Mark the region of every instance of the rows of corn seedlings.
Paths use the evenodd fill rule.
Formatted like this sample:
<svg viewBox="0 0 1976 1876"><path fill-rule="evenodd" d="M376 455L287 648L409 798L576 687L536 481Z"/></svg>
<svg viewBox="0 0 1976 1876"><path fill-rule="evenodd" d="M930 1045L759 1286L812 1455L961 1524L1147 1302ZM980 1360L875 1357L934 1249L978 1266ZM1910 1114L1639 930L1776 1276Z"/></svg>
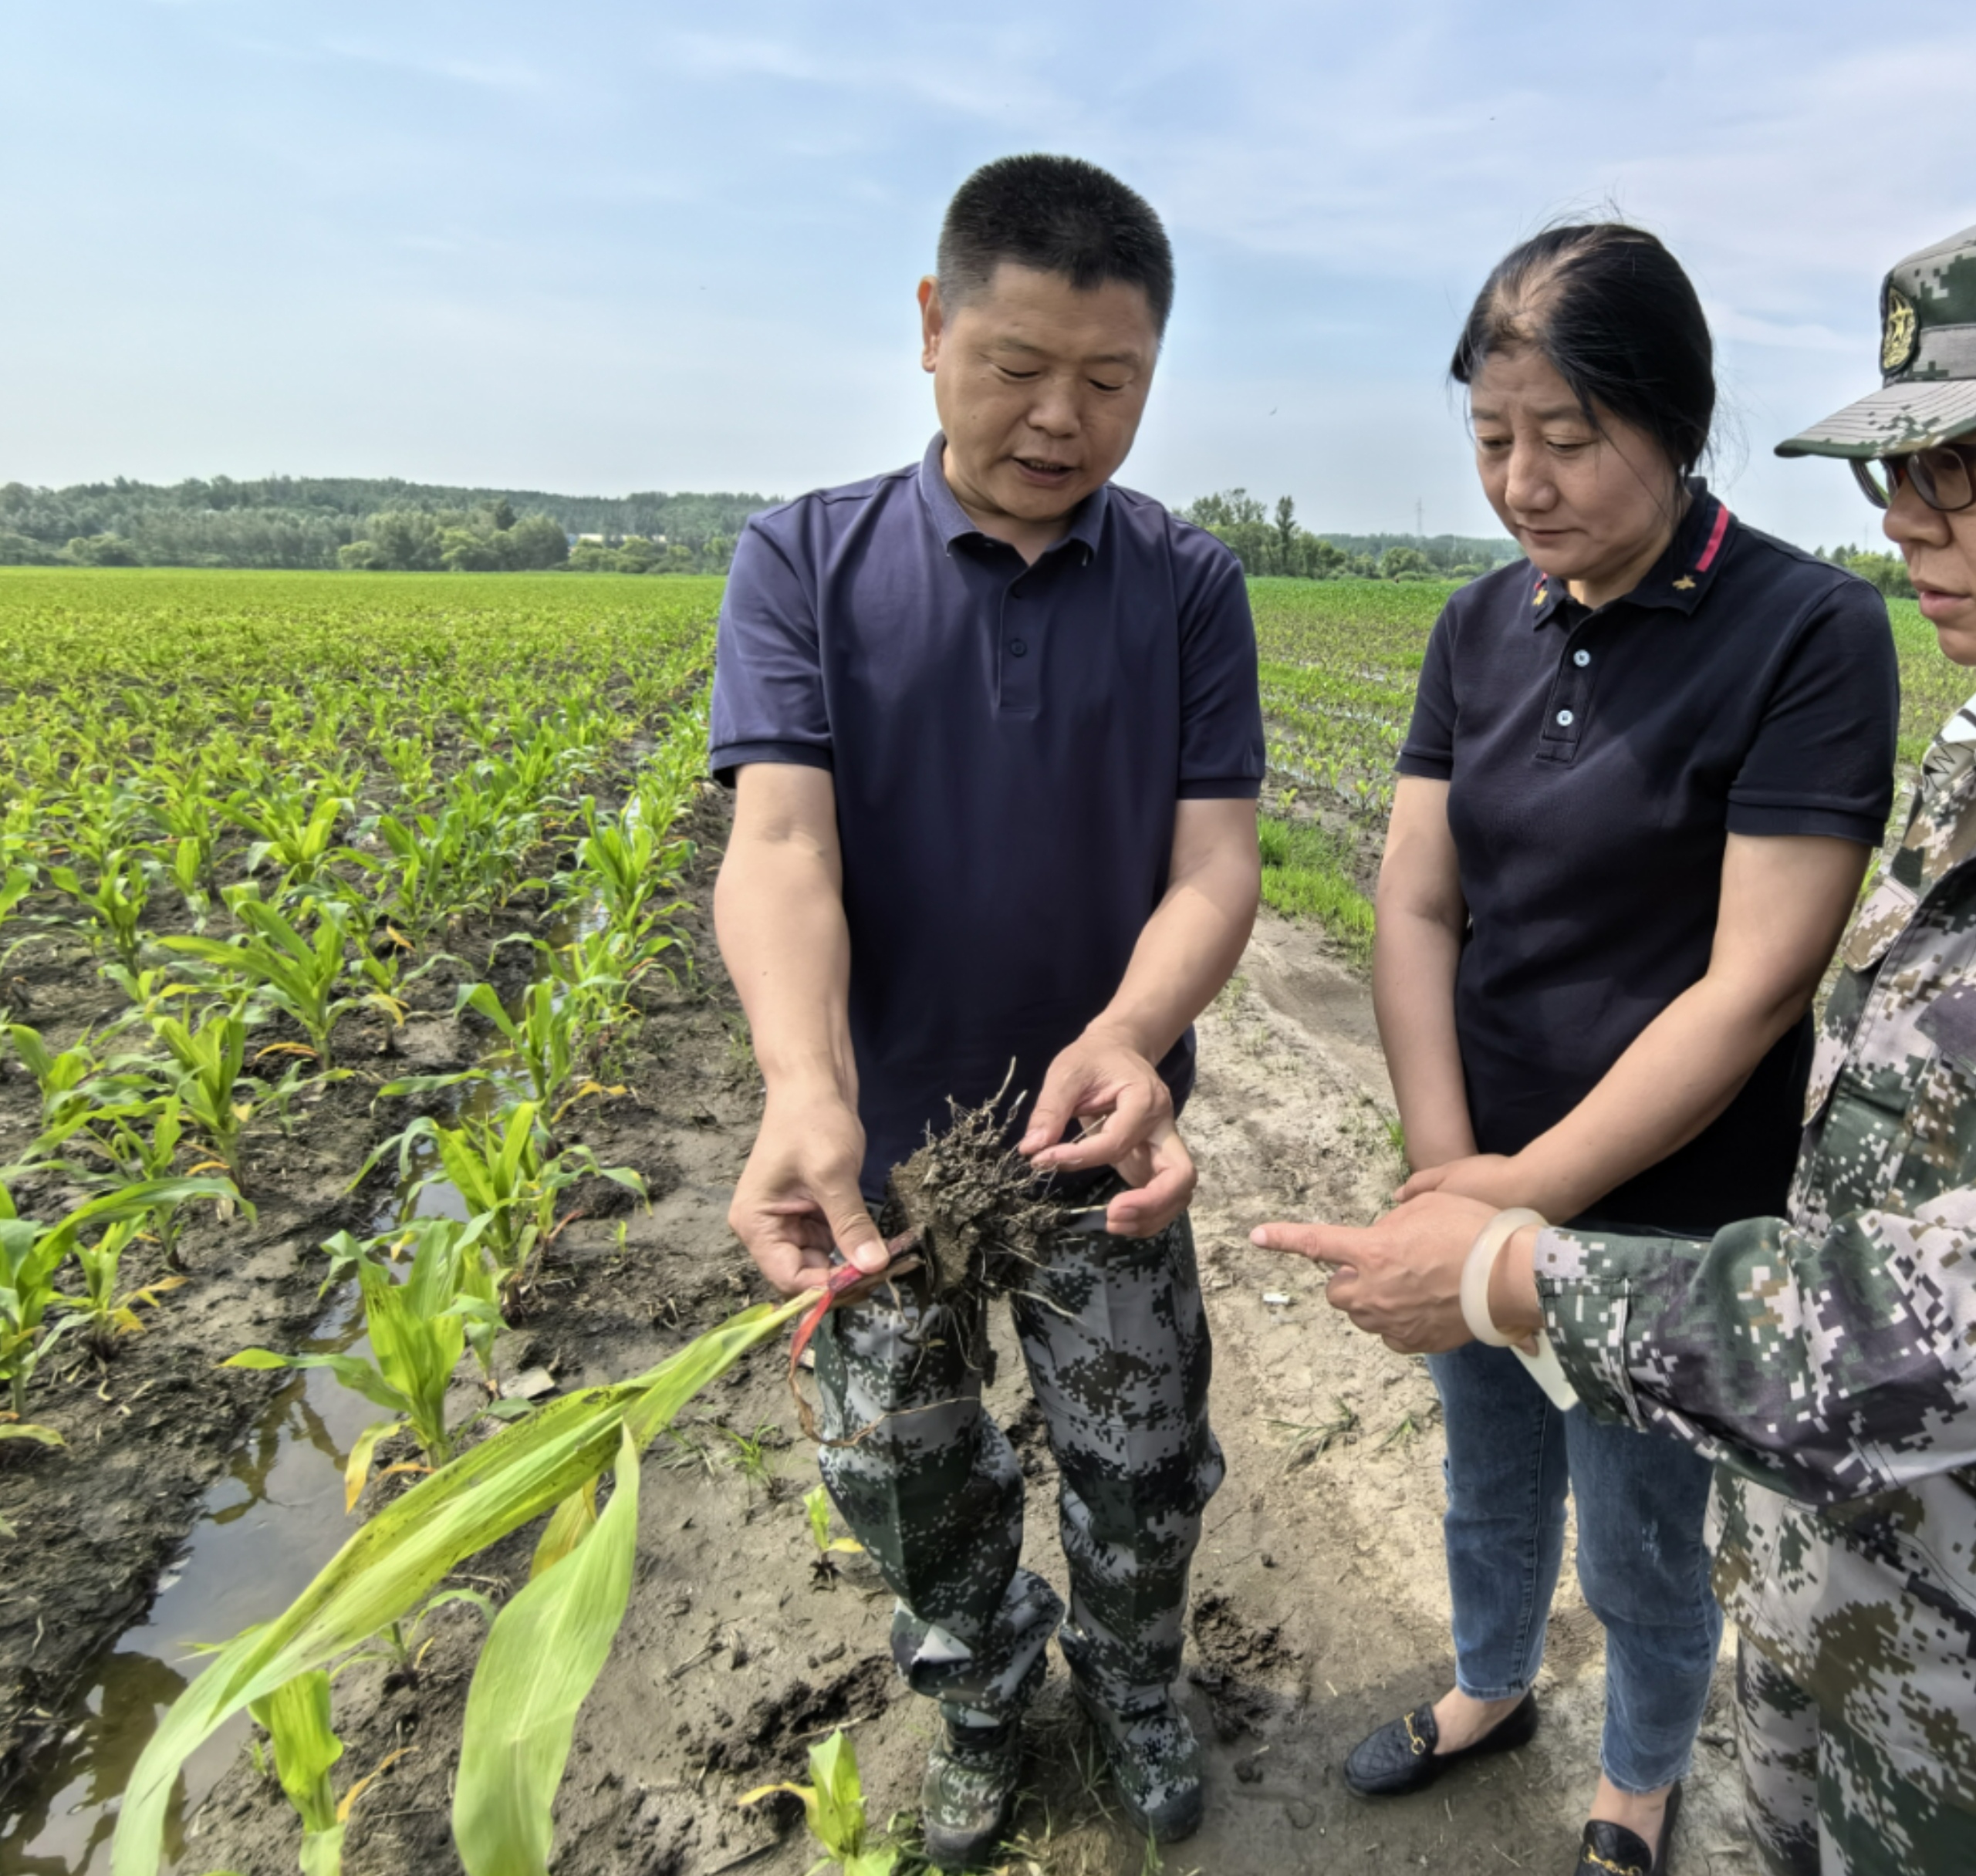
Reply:
<svg viewBox="0 0 1976 1876"><path fill-rule="evenodd" d="M369 1352L292 1356L265 1348L214 1351L235 1367L325 1366L380 1412L350 1456L347 1502L359 1509L380 1449L392 1442L417 1483L374 1511L289 1612L222 1648L164 1720L127 1789L113 1851L117 1872L155 1871L172 1787L187 1754L235 1712L252 1712L302 1825L302 1869L334 1872L360 1780L337 1790L331 1675L367 1652L404 1649L427 1609L475 1593L444 1586L463 1561L546 1513L529 1584L490 1618L467 1709L453 1823L471 1875L547 1869L552 1802L576 1716L624 1611L635 1540L639 1453L689 1397L800 1306L749 1310L643 1377L532 1407L503 1395L495 1364L505 1312L569 1215L568 1188L586 1176L640 1186L576 1138L583 1103L610 1095L612 1057L638 1018L640 981L682 965L673 918L687 848L679 830L704 769L713 582L617 592L505 579L464 604L460 581L353 583L309 577L20 575L1 581L0 987L52 951L90 965L115 996L82 1034L57 1037L2 1009L9 1070L39 1101L33 1137L0 1172L0 1434L13 1441L59 1440L35 1415L39 1377L81 1351L100 1362L171 1300L185 1219L195 1206L251 1216L259 1159L329 1087L361 1073L380 1115L419 1110L349 1172L354 1187L381 1162L397 1172L394 1213L320 1247L322 1284L360 1297ZM444 1075L388 1076L392 1036L421 978L442 966L491 1045L478 1065ZM525 988L503 996L492 967L505 946L528 951ZM424 1189L443 1182L462 1216L427 1215ZM448 1408L461 1368L480 1377L468 1412Z"/></svg>

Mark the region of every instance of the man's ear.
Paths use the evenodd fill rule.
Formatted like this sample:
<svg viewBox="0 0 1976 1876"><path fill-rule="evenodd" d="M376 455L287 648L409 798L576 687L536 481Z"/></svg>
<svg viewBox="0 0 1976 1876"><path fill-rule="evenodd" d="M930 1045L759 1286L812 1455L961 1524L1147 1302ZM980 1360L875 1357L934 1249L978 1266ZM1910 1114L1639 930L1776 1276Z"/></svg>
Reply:
<svg viewBox="0 0 1976 1876"><path fill-rule="evenodd" d="M944 327L944 315L935 276L924 276L917 285L917 296L921 317L922 334L922 369L929 373L934 370Z"/></svg>

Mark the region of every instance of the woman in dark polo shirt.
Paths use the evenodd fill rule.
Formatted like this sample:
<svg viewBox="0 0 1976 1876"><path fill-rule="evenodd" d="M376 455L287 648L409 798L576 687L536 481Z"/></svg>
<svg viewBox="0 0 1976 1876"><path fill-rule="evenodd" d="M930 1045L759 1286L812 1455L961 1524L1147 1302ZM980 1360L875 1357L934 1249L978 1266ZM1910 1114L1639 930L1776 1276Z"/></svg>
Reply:
<svg viewBox="0 0 1976 1876"><path fill-rule="evenodd" d="M1455 594L1431 637L1400 771L1378 896L1374 997L1414 1172L1408 1194L1438 1187L1562 1218L1703 1236L1729 1220L1782 1210L1795 1157L1811 1047L1809 1005L1890 808L1898 679L1883 602L1866 584L1739 523L1692 472L1707 446L1714 406L1711 339L1691 283L1657 239L1620 224L1554 228L1518 248L1491 275L1467 320L1452 369L1468 391L1478 474L1493 508L1528 555ZM1532 1688L1562 1554L1567 1488L1577 1499L1579 1581L1606 1630L1606 1707L1600 1773L1579 1870L1664 1867L1660 1851L1701 1715L1721 1631L1702 1534L1711 1466L1676 1442L1557 1411L1508 1350L1472 1345L1431 1360L1447 1425L1447 1522L1458 1687L1363 1740L1346 1762L1346 1782L1366 1796L1419 1789L1457 1757L1522 1745L1536 1725Z"/></svg>

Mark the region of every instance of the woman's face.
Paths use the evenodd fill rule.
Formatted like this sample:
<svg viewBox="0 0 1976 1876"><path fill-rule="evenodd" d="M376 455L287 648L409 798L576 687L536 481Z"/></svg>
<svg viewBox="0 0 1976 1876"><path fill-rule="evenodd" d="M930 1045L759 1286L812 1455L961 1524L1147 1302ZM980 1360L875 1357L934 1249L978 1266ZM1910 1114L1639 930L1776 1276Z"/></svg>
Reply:
<svg viewBox="0 0 1976 1876"><path fill-rule="evenodd" d="M1916 588L1921 611L1935 627L1944 654L1957 664L1976 666L1976 508L1949 514L1936 511L1922 501L1910 477L1903 481L1885 515L1883 526L1886 536L1900 547Z"/></svg>
<svg viewBox="0 0 1976 1876"><path fill-rule="evenodd" d="M1598 427L1586 420L1571 388L1534 346L1515 346L1490 353L1470 385L1471 425L1482 488L1496 514L1534 564L1552 578L1563 580L1584 603L1596 606L1632 589L1664 550L1679 516L1681 491L1674 467L1659 445L1637 427L1601 409Z"/></svg>

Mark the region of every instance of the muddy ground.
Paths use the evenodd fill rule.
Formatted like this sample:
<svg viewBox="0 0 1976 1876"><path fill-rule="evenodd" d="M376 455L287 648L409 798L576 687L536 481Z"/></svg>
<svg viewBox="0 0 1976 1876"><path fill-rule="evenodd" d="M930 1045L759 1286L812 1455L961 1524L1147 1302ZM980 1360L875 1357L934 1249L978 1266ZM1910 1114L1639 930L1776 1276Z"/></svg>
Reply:
<svg viewBox="0 0 1976 1876"><path fill-rule="evenodd" d="M1367 990L1318 931L1265 916L1237 978L1201 1022L1201 1080L1185 1124L1203 1173L1194 1220L1216 1347L1215 1421L1230 1463L1196 1566L1184 1703L1208 1747L1208 1818L1200 1836L1155 1859L1116 1822L1058 1665L1030 1724L1030 1773L1006 1868L1066 1876L1165 1870L1245 1876L1332 1868L1569 1871L1595 1774L1602 1685L1598 1628L1568 1583L1552 1618L1538 1740L1513 1758L1456 1771L1419 1798L1370 1806L1343 1790L1336 1763L1363 1731L1446 1685L1451 1672L1438 1533L1441 1429L1425 1368L1359 1335L1324 1305L1315 1270L1248 1247L1248 1226L1271 1216L1371 1216L1398 1172ZM647 1459L639 1575L620 1644L582 1716L558 1811L558 1876L795 1876L816 1861L792 1801L740 1810L743 1790L802 1772L807 1746L838 1725L853 1730L876 1817L913 1804L929 1718L893 1679L886 1645L890 1599L857 1558L820 1577L799 1499L816 1477L773 1347L704 1395ZM13 1868L73 1874L83 1863L27 1856L32 1814L103 1727L77 1706L116 1635L144 1613L199 1509L231 1473L249 1502L269 1454L243 1451L279 1378L214 1372L212 1361L248 1342L293 1348L320 1322L311 1247L337 1225L361 1223L378 1194L345 1194L353 1145L377 1132L360 1077L261 1150L255 1224L202 1225L189 1244L191 1280L165 1301L151 1332L36 1398L36 1413L68 1435L65 1452L0 1453L0 1510L21 1534L0 1546L0 1739ZM763 1290L725 1230L726 1199L751 1141L759 1095L731 996L705 943L696 977L657 1004L623 1068L633 1092L593 1111L581 1130L606 1159L644 1172L655 1204L573 1224L504 1352L510 1368L546 1366L564 1388L635 1373ZM344 1864L353 1876L454 1868L446 1821L461 1712L481 1621L458 1604L436 1615L415 1674L361 1665L337 1681L342 1787L408 1746L353 1811ZM179 1869L270 1876L295 1869L299 1830L280 1793L236 1746L210 1792L187 1807ZM1755 1870L1736 1814L1726 1676L1719 1676L1676 1855L1686 1871ZM1015 1436L1031 1486L1029 1562L1060 1584L1049 1454L1007 1331L992 1401ZM481 1044L438 1012L451 998L437 991L402 1044L421 1069L471 1058ZM473 1567L484 1588L522 1581L534 1534L525 1531ZM171 1685L155 1670L115 1684L137 1735ZM246 1584L211 1609L211 1640L265 1613ZM337 1433L319 1422L312 1492L334 1497ZM318 1520L303 1575L335 1543L334 1519ZM7 1090L7 1156L20 1135L19 1073Z"/></svg>

